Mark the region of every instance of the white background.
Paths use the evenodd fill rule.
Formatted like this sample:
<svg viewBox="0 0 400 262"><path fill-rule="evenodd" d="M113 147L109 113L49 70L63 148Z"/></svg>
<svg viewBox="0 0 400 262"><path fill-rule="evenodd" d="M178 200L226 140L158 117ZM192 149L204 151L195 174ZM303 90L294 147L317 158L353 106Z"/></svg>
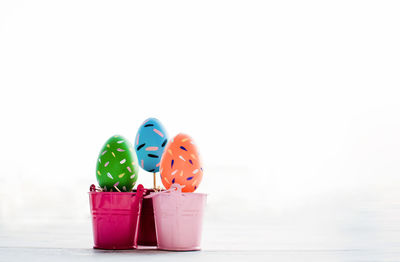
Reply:
<svg viewBox="0 0 400 262"><path fill-rule="evenodd" d="M96 158L104 142L112 135L120 134L133 141L140 124L148 117L158 117L172 136L182 131L192 136L200 149L205 169L203 181L198 190L209 194L208 214L213 220L239 219L262 211L258 218L284 215L316 205L330 207L333 198L338 206L368 199L400 201L399 193L387 197L387 191L399 187L400 129L400 74L400 9L397 1L80 1L0 1L0 225L38 221L48 222L57 219L88 220L89 212L87 191L91 183L96 183L95 172ZM141 170L138 181L148 187L152 185L151 175Z"/></svg>

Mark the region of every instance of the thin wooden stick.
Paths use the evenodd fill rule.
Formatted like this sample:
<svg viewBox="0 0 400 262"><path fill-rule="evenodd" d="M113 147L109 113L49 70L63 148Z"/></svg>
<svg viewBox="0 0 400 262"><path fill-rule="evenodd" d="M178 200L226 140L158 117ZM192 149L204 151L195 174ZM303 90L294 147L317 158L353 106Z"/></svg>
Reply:
<svg viewBox="0 0 400 262"><path fill-rule="evenodd" d="M114 187L118 192L122 192L115 186Z"/></svg>
<svg viewBox="0 0 400 262"><path fill-rule="evenodd" d="M153 176L153 186L156 191L156 174L154 171Z"/></svg>

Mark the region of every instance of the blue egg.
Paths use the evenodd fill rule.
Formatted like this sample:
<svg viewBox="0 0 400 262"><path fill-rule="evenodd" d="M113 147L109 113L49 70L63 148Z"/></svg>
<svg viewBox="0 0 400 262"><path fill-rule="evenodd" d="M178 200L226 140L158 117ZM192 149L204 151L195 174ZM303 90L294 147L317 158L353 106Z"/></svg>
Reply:
<svg viewBox="0 0 400 262"><path fill-rule="evenodd" d="M168 137L167 133L165 129L159 120L155 118L149 118L143 122L139 129L134 142L134 147L137 154L138 159L140 167L149 172L159 172L160 163L162 155L166 146L168 142Z"/></svg>

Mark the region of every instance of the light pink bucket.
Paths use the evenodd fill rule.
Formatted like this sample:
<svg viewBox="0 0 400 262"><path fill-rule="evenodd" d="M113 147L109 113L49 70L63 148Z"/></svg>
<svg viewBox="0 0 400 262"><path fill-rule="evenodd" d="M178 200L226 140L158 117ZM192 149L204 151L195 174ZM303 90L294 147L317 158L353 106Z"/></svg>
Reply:
<svg viewBox="0 0 400 262"><path fill-rule="evenodd" d="M145 198L153 198L153 203L155 223L156 227L157 243L158 248L164 250L184 251L195 250L200 250L201 248L202 225L203 219L203 213L206 203L207 194L197 193L182 193L180 185L174 184L170 190L152 194Z"/></svg>

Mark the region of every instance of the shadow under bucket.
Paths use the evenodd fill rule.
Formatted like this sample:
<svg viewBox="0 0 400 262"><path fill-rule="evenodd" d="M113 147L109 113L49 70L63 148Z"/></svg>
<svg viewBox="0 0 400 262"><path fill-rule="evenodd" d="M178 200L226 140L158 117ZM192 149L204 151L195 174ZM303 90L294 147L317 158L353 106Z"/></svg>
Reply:
<svg viewBox="0 0 400 262"><path fill-rule="evenodd" d="M105 249L132 249L137 247L137 243L138 227L144 190L142 185L140 184L137 188L136 192L97 192L93 191L89 192L91 212L92 216L94 243L94 248Z"/></svg>
<svg viewBox="0 0 400 262"><path fill-rule="evenodd" d="M149 197L153 199L154 214L155 220L157 240L159 249L166 250L180 251L199 250L201 249L201 241L202 231L203 213L206 203L207 194L197 193L182 193L180 185L174 184L171 189L163 192L151 194Z"/></svg>

